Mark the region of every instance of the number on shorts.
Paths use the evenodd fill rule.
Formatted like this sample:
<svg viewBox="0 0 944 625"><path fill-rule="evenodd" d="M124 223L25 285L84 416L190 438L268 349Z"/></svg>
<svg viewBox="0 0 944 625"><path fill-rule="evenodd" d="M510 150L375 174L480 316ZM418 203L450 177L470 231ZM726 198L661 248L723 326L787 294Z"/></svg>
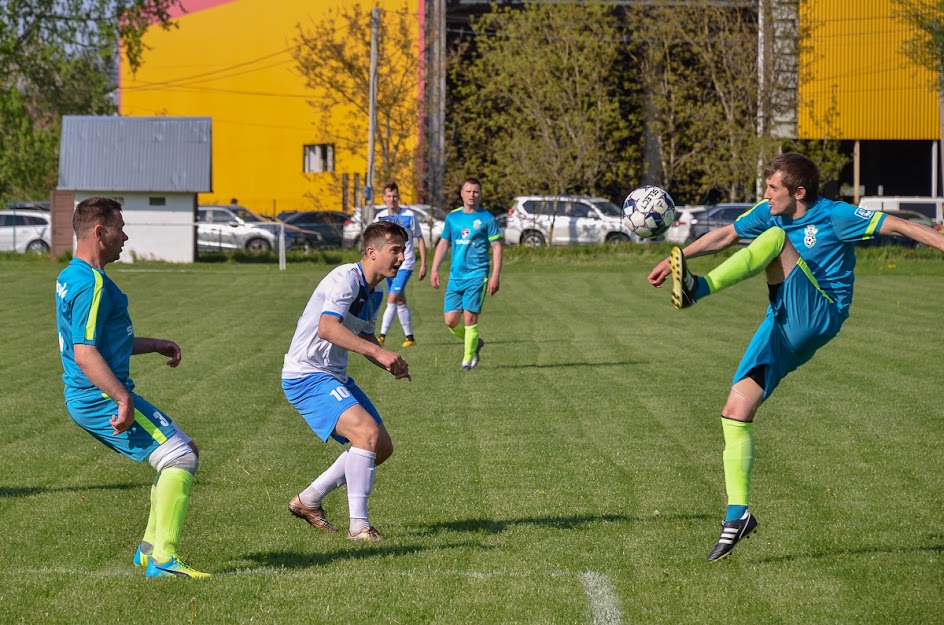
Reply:
<svg viewBox="0 0 944 625"><path fill-rule="evenodd" d="M346 398L350 397L350 391L344 386L340 386L330 392L331 395L339 402Z"/></svg>

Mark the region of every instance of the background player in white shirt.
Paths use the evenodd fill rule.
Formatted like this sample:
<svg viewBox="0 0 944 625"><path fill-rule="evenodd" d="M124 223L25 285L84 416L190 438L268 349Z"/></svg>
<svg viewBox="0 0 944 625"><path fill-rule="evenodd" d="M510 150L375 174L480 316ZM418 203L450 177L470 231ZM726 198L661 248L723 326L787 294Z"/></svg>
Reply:
<svg viewBox="0 0 944 625"><path fill-rule="evenodd" d="M395 278L386 280L388 294L387 305L382 320L379 341L382 346L395 317L399 319L404 331L405 337L402 347L414 346L416 342L413 333L411 311L407 303L406 292L406 285L413 272L415 261L415 254L413 240L417 242L420 257L419 280L423 280L426 274L426 245L422 235L419 219L411 209L399 206L399 191L396 183L391 182L384 187L383 197L387 207L376 214L376 221L392 221L402 226L409 235L404 252L404 261Z"/></svg>
<svg viewBox="0 0 944 625"><path fill-rule="evenodd" d="M398 354L382 348L374 335L376 313L383 301L382 279L394 277L402 263L407 232L394 222L376 222L364 230L365 252L360 262L342 265L333 270L318 284L298 322L282 371L282 386L287 398L298 410L315 433L324 441L333 438L343 444L352 443L328 469L290 502L288 510L322 531L333 532L337 530L326 518L322 506L323 497L338 487L347 483L350 519L348 540L381 541L383 536L368 522L367 502L374 480L375 467L392 455L392 442L374 405L347 374L348 351L359 353L397 378L411 379L408 365Z"/></svg>

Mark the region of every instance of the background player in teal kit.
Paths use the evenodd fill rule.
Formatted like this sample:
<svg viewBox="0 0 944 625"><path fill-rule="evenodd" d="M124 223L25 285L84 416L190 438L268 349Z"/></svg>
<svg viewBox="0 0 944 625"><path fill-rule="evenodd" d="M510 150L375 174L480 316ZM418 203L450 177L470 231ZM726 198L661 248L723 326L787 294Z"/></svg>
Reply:
<svg viewBox="0 0 944 625"><path fill-rule="evenodd" d="M495 216L480 207L482 196L481 184L476 178L468 178L461 187L462 207L454 210L447 215L441 238L436 247L430 277L430 285L438 289L440 285L439 268L451 244L452 248L450 275L444 301L444 321L452 333L464 341L464 352L460 368L464 371L469 371L478 365L481 350L485 343L479 336L478 321L483 305L485 293L495 295L499 290L502 261L501 235ZM489 248L494 256L494 271L489 274Z"/></svg>
<svg viewBox="0 0 944 625"><path fill-rule="evenodd" d="M146 459L158 471L151 488L151 506L144 536L133 559L134 564L146 568L146 577L210 577L182 563L177 554L179 539L189 505L189 493L198 464L198 449L168 416L135 393L130 374L130 358L133 354L158 353L169 358L168 365L176 368L182 358L178 345L170 340L136 337L128 311L128 299L104 271L105 266L119 258L126 237L120 205L112 199L93 197L78 204L73 215L73 226L76 237L75 257L58 276L56 287L57 321L67 410L75 422L107 447L138 462Z"/></svg>
<svg viewBox="0 0 944 625"><path fill-rule="evenodd" d="M751 341L734 376L733 384L722 412L722 425L725 443L723 459L728 506L720 538L708 556L709 563L726 557L738 542L756 528L757 520L748 509L754 453L753 419L759 407L786 375L801 365L839 332L852 303L855 259L854 243L878 234L904 236L944 251L944 237L934 230L903 219L820 197L818 193L820 178L816 164L796 152L777 155L765 166L766 199L739 217L734 224L711 231L682 250L674 248L669 258L657 265L649 276L649 283L659 288L671 273L673 280L672 304L679 310L738 282L764 271L768 282L770 304L766 316ZM755 240L702 277L689 273L684 259L716 252L736 244L742 238Z"/></svg>

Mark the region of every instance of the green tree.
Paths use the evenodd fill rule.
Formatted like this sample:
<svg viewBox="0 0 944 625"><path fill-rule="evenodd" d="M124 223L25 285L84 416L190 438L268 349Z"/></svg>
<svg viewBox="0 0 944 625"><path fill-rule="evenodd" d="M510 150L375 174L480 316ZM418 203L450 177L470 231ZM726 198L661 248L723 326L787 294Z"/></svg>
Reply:
<svg viewBox="0 0 944 625"><path fill-rule="evenodd" d="M470 53L455 56L449 72L453 88L448 132L455 149L448 159L448 179L456 184L470 174L485 179L490 200L502 202L515 195L536 193L558 196L575 192L595 193L608 185L625 186L638 170L639 147L626 144L631 122L623 114L617 68L621 41L615 9L600 2L527 3L523 8L496 7L473 24L475 39Z"/></svg>
<svg viewBox="0 0 944 625"><path fill-rule="evenodd" d="M57 176L60 116L71 114L107 114L116 110L108 92L115 87L107 77L115 72L119 41L133 69L140 66L145 50L142 37L146 29L155 24L167 29L171 26L170 12L181 0L4 0L0 5L0 200L44 198L54 188Z"/></svg>

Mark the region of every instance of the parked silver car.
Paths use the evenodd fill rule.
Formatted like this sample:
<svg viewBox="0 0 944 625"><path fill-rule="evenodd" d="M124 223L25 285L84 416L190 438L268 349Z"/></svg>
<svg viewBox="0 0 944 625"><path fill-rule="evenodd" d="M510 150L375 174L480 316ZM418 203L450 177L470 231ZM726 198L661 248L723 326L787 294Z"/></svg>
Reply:
<svg viewBox="0 0 944 625"><path fill-rule="evenodd" d="M244 250L254 252L264 252L278 248L277 224L267 220L248 209L238 205L221 205L219 206L199 206L198 211L198 226L197 230L198 250L206 251ZM306 246L305 237L286 228L286 249Z"/></svg>
<svg viewBox="0 0 944 625"><path fill-rule="evenodd" d="M0 251L39 254L49 253L51 233L50 215L47 211L32 209L13 209L0 211Z"/></svg>
<svg viewBox="0 0 944 625"><path fill-rule="evenodd" d="M621 207L603 198L583 196L521 196L515 198L513 207L509 209L505 237L506 244L534 247L550 244L557 245L605 243L615 244L628 242L645 243L661 241L663 237L643 239L631 233L623 224Z"/></svg>

